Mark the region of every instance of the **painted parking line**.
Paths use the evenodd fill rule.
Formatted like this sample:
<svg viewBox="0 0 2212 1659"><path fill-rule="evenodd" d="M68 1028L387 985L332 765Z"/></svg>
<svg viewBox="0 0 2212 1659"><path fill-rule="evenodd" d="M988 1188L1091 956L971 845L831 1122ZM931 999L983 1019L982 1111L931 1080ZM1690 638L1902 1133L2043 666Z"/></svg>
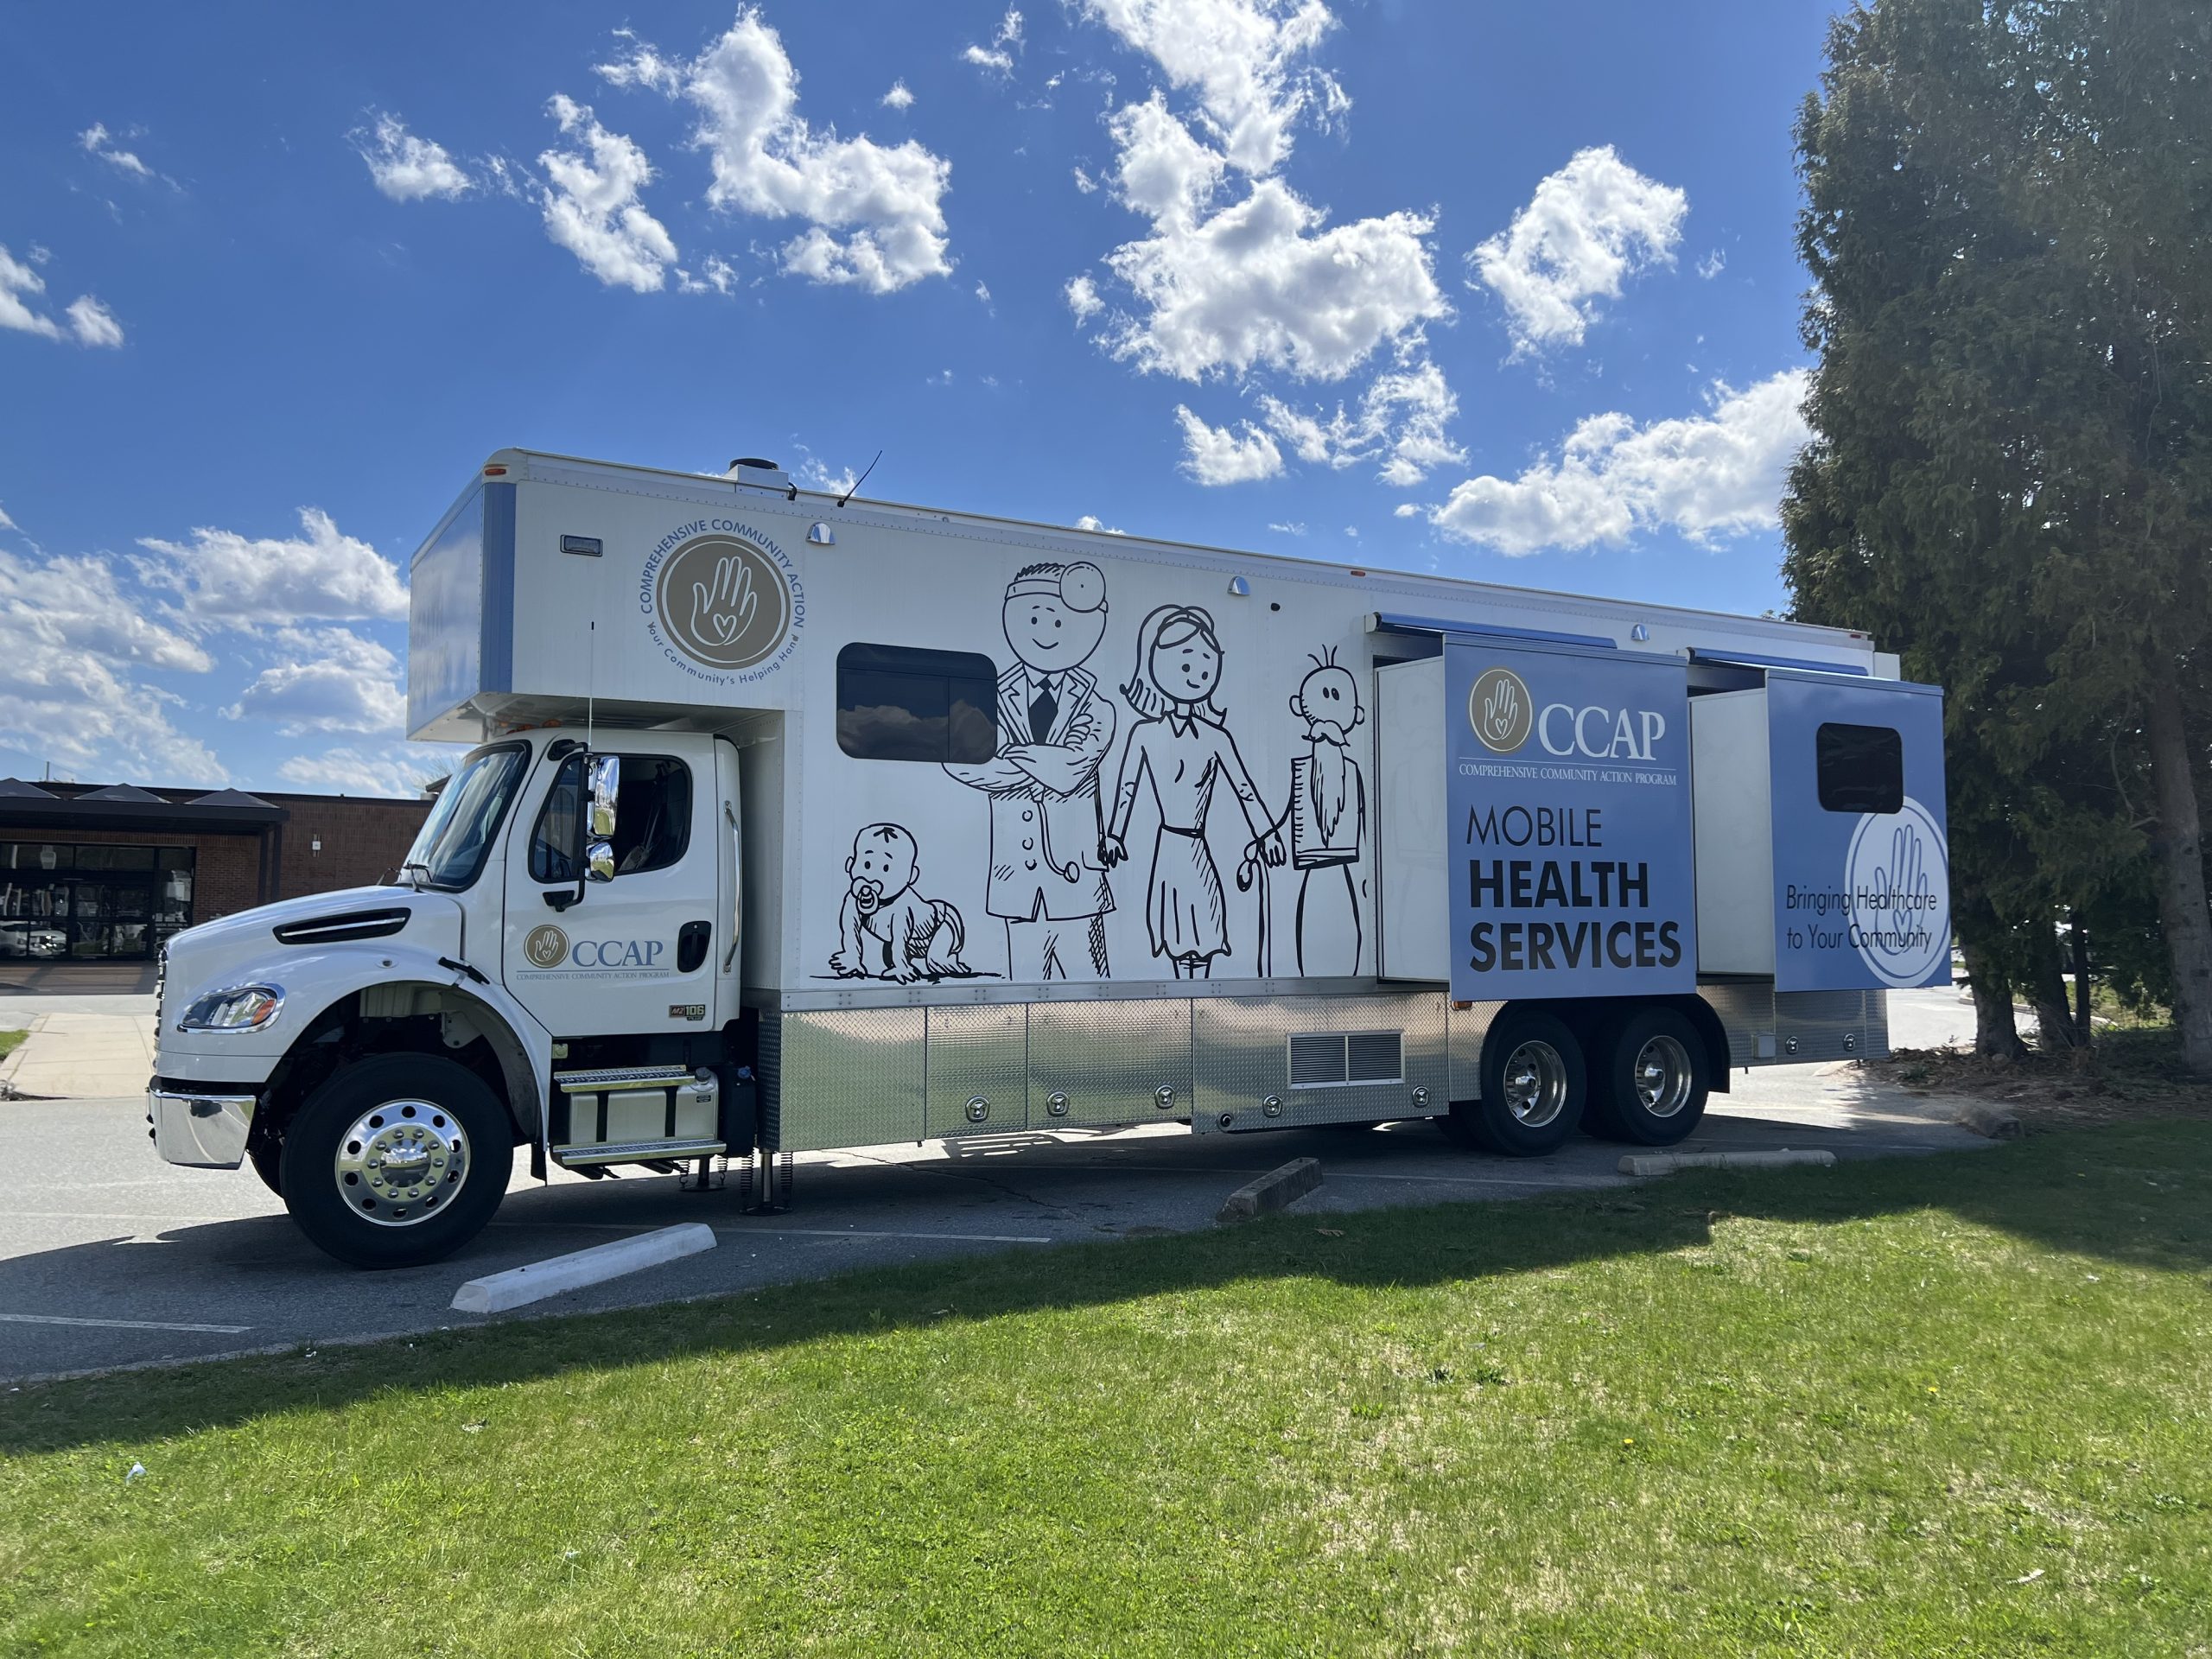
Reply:
<svg viewBox="0 0 2212 1659"><path fill-rule="evenodd" d="M243 1325L114 1319L0 1313L0 1322L61 1326L173 1332L235 1335L245 1333L254 1327Z"/></svg>
<svg viewBox="0 0 2212 1659"><path fill-rule="evenodd" d="M812 1236L829 1238L880 1239L1033 1244L1051 1244L1064 1241L1047 1236L1011 1236L955 1233L769 1227L759 1227L740 1223L721 1223L718 1227L731 1236ZM489 1224L493 1228L527 1229L569 1229L632 1232L639 1230L640 1224L630 1224L549 1219L539 1221L505 1221Z"/></svg>

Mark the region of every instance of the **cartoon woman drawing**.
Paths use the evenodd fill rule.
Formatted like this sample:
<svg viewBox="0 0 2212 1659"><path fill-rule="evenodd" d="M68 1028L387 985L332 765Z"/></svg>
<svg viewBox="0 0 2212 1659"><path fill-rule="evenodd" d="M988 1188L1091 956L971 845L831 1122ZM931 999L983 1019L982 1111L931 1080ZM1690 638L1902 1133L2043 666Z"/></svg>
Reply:
<svg viewBox="0 0 2212 1659"><path fill-rule="evenodd" d="M1121 760L1111 816L1100 845L1100 861L1110 869L1127 856L1125 836L1141 779L1148 774L1160 817L1148 878L1146 913L1154 955L1168 958L1177 978L1209 978L1214 957L1234 955L1226 938L1222 881L1206 841L1207 819L1216 784L1225 777L1240 803L1256 852L1272 867L1285 863L1285 849L1214 699L1223 669L1223 651L1212 617L1198 607L1169 604L1153 610L1139 630L1136 665L1121 695L1141 718L1128 733Z"/></svg>

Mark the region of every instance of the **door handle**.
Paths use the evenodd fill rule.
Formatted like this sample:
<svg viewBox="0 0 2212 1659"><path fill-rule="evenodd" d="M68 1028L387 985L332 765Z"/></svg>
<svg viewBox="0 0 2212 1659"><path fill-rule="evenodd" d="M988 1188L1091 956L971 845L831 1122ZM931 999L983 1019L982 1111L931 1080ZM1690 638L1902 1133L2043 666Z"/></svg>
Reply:
<svg viewBox="0 0 2212 1659"><path fill-rule="evenodd" d="M679 973L688 974L696 971L706 960L711 933L711 923L702 920L696 920L683 924L679 931L677 967Z"/></svg>

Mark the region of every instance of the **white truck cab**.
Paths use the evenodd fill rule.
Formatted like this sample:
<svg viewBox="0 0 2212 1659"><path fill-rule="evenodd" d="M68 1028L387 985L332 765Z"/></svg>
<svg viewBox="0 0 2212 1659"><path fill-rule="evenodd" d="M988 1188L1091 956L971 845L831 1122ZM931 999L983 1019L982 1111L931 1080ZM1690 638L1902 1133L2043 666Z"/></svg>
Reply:
<svg viewBox="0 0 2212 1659"><path fill-rule="evenodd" d="M536 1173L688 1172L743 1159L748 1185L798 1151L1168 1121L1205 1135L1421 1118L1495 1152L1540 1154L1584 1128L1646 1145L1679 1141L1737 1066L1884 1053L1886 991L1949 975L1940 696L1848 631L1300 561L804 492L766 461L700 475L505 449L490 457L411 562L410 735L466 746L403 868L385 884L255 909L180 933L165 950L149 1116L159 1154L177 1165L254 1169L326 1251L362 1266L425 1262L462 1246L498 1207L520 1149Z"/></svg>
<svg viewBox="0 0 2212 1659"><path fill-rule="evenodd" d="M344 1259L368 1265L442 1255L480 1229L505 1191L517 1146L569 1168L709 1158L731 1150L721 1106L734 1078L726 1027L737 1025L738 771L733 745L697 733L622 734L588 757L582 737L554 728L521 733L468 752L445 785L395 882L267 906L188 931L173 940L164 963L153 1122L161 1154L173 1162L232 1168L248 1157L313 1239Z"/></svg>

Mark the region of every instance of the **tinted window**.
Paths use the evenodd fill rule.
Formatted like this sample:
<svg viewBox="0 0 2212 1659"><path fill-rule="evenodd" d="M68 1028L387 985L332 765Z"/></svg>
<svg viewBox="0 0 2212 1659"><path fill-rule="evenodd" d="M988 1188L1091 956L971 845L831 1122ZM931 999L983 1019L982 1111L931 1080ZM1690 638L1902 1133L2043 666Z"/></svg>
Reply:
<svg viewBox="0 0 2212 1659"><path fill-rule="evenodd" d="M1826 810L1853 814L1892 814L1901 810L1904 798L1902 735L1894 728L1832 722L1820 725L1816 736L1817 789L1820 805Z"/></svg>
<svg viewBox="0 0 2212 1659"><path fill-rule="evenodd" d="M988 760L996 753L995 703L997 674L991 659L978 654L855 643L840 651L837 666L837 740L842 751L854 758L973 765Z"/></svg>
<svg viewBox="0 0 2212 1659"><path fill-rule="evenodd" d="M690 771L682 761L663 757L622 754L613 846L617 875L644 873L670 867L680 861L688 847L691 813ZM572 851L578 845L577 818L582 809L582 756L577 753L563 761L534 828L529 852L530 876L541 883L572 882L579 878Z"/></svg>

